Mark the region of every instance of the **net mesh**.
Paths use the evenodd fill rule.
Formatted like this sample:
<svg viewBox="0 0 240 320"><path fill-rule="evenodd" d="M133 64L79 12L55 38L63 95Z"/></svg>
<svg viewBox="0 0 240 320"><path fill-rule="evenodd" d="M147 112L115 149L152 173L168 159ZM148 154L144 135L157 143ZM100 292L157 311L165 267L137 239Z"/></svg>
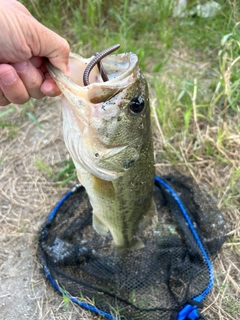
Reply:
<svg viewBox="0 0 240 320"><path fill-rule="evenodd" d="M124 253L120 255L115 255L111 234L103 237L95 232L92 226L91 206L84 188L80 187L76 188L65 197L55 208L42 229L39 241L39 250L41 262L46 274L54 286L62 293L70 294L80 305L91 309L90 304L84 305L84 301L87 297L95 306L92 311L101 313L107 317L135 320L147 320L162 319L166 320L181 319L179 312L187 305L195 305L197 301L201 301L211 289L213 278L211 271L211 264L208 259L213 259L220 249L225 239L226 225L221 213L211 197L197 186L191 178L180 175L168 175L163 178L166 185L155 179L154 196L158 214L158 222L152 231L137 234L146 246L141 249ZM186 211L188 222L182 211ZM189 227L190 220L193 228Z"/></svg>

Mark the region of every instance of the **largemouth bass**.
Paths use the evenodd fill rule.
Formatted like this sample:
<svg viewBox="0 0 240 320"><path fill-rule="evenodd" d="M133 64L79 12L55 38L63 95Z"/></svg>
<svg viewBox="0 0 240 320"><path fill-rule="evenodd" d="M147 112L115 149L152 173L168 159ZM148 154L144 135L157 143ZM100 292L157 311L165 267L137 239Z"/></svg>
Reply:
<svg viewBox="0 0 240 320"><path fill-rule="evenodd" d="M139 69L137 55L133 53L127 53L106 56L101 62L103 68L108 77L108 81L103 81L98 68L94 66L89 76L89 84L84 86L83 79L84 71L93 58L86 59L76 54L71 53L69 60L71 73L69 78L63 75L60 70L48 63L48 70L62 92L61 102L62 106L64 140L76 167L78 178L87 191L93 210L93 227L99 234L104 235L110 230L117 251L138 249L144 246L141 240L136 237L137 228L150 225L155 212L155 205L153 199L154 167L153 146L150 119L150 113L148 89L146 81Z"/></svg>

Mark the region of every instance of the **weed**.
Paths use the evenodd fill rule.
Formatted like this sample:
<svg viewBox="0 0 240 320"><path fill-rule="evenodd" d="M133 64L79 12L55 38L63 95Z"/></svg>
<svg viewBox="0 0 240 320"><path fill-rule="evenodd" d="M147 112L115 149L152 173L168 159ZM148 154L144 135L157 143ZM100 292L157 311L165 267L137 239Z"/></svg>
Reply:
<svg viewBox="0 0 240 320"><path fill-rule="evenodd" d="M53 181L59 181L59 186L61 187L66 185L69 181L76 180L77 178L75 167L72 160L70 159L71 160L66 160L62 162L56 164L56 165L58 172L52 177ZM58 169L60 165L61 169Z"/></svg>
<svg viewBox="0 0 240 320"><path fill-rule="evenodd" d="M15 110L15 108L14 107L10 107L5 110L1 112L0 113L0 117L3 117L10 113L14 112Z"/></svg>
<svg viewBox="0 0 240 320"><path fill-rule="evenodd" d="M240 305L239 304L236 300L231 298L230 296L226 295L225 296L224 301L226 305L226 306L223 308L227 311L232 315L235 320L236 318L238 313L240 309Z"/></svg>
<svg viewBox="0 0 240 320"><path fill-rule="evenodd" d="M40 129L44 129L43 128L39 122L34 115L30 112L26 112L26 114L30 120L34 122Z"/></svg>
<svg viewBox="0 0 240 320"><path fill-rule="evenodd" d="M8 108L0 112L0 118L4 119L3 120L3 122L0 121L0 128L3 127L1 128L8 127L13 127L14 125L8 122L5 121L7 120L4 120L6 116L15 111L15 108L13 107L8 107Z"/></svg>
<svg viewBox="0 0 240 320"><path fill-rule="evenodd" d="M62 294L63 302L63 309L64 311L68 311L70 307L71 300L70 295L66 289L64 288L60 288Z"/></svg>
<svg viewBox="0 0 240 320"><path fill-rule="evenodd" d="M68 311L70 307L70 300L71 302L69 295L65 294L62 295L63 301L63 305L64 303L63 309L64 311Z"/></svg>
<svg viewBox="0 0 240 320"><path fill-rule="evenodd" d="M38 170L46 174L48 177L53 178L54 176L53 170L50 167L47 163L39 158L35 162L35 164Z"/></svg>
<svg viewBox="0 0 240 320"><path fill-rule="evenodd" d="M51 166L44 161L39 158L35 161L35 164L38 170L45 174L51 181L58 182L58 186L61 187L65 186L69 181L76 180L77 178L75 167L72 160L67 160L54 164L54 166Z"/></svg>
<svg viewBox="0 0 240 320"><path fill-rule="evenodd" d="M222 96L224 97L223 112L226 113L227 109L230 108L235 111L239 113L240 109L238 104L240 99L239 87L240 83L240 74L239 67L240 55L239 57L240 49L240 33L238 29L240 25L238 22L232 32L223 36L221 43L222 47L219 53L219 59L221 76L218 87L220 92L218 99Z"/></svg>
<svg viewBox="0 0 240 320"><path fill-rule="evenodd" d="M18 135L19 131L19 129L13 125L12 124L11 128L9 128L8 133L8 137L11 141L12 140Z"/></svg>
<svg viewBox="0 0 240 320"><path fill-rule="evenodd" d="M22 106L22 112L21 110L22 117L26 117L30 120L35 123L36 126L43 130L43 128L35 116L34 113L35 102L36 100L31 99Z"/></svg>

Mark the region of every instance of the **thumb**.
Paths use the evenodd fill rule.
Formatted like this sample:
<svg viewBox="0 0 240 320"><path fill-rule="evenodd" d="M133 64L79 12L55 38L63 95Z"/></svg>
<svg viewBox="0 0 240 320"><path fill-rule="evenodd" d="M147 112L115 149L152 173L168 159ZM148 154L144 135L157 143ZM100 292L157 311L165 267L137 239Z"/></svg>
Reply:
<svg viewBox="0 0 240 320"><path fill-rule="evenodd" d="M67 69L68 61L70 50L68 42L57 34L39 23L38 28L40 27L40 30L37 30L38 37L38 42L32 47L33 55L36 56L44 57L48 58L51 63L57 68L61 70L65 74L67 74Z"/></svg>

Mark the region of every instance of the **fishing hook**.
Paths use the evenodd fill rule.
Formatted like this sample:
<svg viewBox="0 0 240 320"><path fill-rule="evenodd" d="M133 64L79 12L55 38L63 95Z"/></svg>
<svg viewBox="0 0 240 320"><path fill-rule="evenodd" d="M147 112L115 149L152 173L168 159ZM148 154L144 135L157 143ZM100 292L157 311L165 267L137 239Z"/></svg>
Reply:
<svg viewBox="0 0 240 320"><path fill-rule="evenodd" d="M106 49L99 53L96 53L95 57L93 58L87 66L84 72L83 77L83 82L84 86L90 85L89 84L89 77L91 70L95 67L93 66L97 65L102 78L104 82L108 81L109 80L107 75L102 65L101 60L105 57L119 48L121 46L118 44L115 45L110 47Z"/></svg>

